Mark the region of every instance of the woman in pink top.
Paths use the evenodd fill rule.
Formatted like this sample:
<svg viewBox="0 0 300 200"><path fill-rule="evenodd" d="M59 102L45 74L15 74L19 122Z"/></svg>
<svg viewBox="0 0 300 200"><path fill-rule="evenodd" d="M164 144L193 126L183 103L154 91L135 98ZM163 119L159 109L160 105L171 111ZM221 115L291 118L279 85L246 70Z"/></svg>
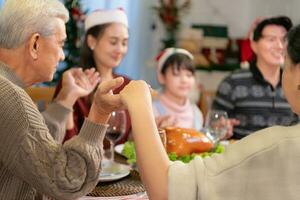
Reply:
<svg viewBox="0 0 300 200"><path fill-rule="evenodd" d="M153 107L154 113L158 127L174 126L184 128L193 128L197 130L201 130L203 123L203 116L197 105L191 102L188 97L189 93L192 89L195 82L194 72L193 57L189 52L183 49L175 48L167 48L159 55L157 59L158 63L157 68L157 78L159 82L163 88L159 95L157 99L153 101Z"/></svg>

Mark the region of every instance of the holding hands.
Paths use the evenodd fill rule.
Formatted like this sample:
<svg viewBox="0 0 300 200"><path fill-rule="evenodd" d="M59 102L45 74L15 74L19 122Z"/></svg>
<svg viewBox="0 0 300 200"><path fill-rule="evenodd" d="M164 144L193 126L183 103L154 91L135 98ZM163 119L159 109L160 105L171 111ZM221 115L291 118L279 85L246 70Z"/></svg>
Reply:
<svg viewBox="0 0 300 200"><path fill-rule="evenodd" d="M149 86L145 81L139 80L132 80L129 84L125 86L125 87L120 93L122 102L129 110L135 107L139 107L141 105L147 106L147 107L152 105L151 100L151 95L150 90L151 90Z"/></svg>
<svg viewBox="0 0 300 200"><path fill-rule="evenodd" d="M93 101L94 107L99 114L105 115L109 115L112 111L121 109L124 107L121 101L120 96L119 94L113 94L112 91L116 88L120 87L123 83L124 79L121 77L117 77L119 78L111 79L113 80L104 81L100 84L94 96L94 100Z"/></svg>
<svg viewBox="0 0 300 200"><path fill-rule="evenodd" d="M150 90L148 84L144 81L138 80L140 81L132 81L118 94L113 94L112 91L117 88L122 84L124 80L122 77L119 77L114 79L101 82L95 93L91 109L89 115L89 119L94 122L99 123L106 123L108 120L112 111L127 108L129 111L143 107L143 108L147 109L151 109L152 107Z"/></svg>
<svg viewBox="0 0 300 200"><path fill-rule="evenodd" d="M119 77L114 79L105 81L102 82L97 89L94 95L93 101L88 118L92 121L96 123L107 123L108 120L112 111L122 109L124 108L124 105L121 100L120 95L121 94L113 94L112 91L116 88L120 87L123 84L124 80L122 77Z"/></svg>

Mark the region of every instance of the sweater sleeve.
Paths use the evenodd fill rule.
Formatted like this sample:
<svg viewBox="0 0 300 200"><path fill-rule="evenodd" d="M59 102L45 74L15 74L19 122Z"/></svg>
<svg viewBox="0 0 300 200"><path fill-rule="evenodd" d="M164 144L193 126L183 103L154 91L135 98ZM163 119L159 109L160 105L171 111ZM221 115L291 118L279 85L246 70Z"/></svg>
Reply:
<svg viewBox="0 0 300 200"><path fill-rule="evenodd" d="M98 176L100 169L100 161L102 157L102 144L107 126L96 124L86 120L78 136L75 137L63 145L54 140L50 133L48 128L44 122L44 119L28 95L20 88L4 85L2 89L0 104L1 109L0 124L1 136L0 145L2 150L0 152L1 163L10 170L13 175L23 181L35 188L40 192L58 199L75 199L86 194L93 189L98 181ZM48 116L50 118L59 113L50 112ZM53 105L54 110L57 105Z"/></svg>
<svg viewBox="0 0 300 200"><path fill-rule="evenodd" d="M59 104L55 102L52 102L48 107L42 114L45 120L45 122L48 128L50 133L55 140L61 144L65 136L66 131L65 130L65 125L68 114L72 111Z"/></svg>
<svg viewBox="0 0 300 200"><path fill-rule="evenodd" d="M73 107L72 114L73 114L74 126L72 129L69 129L65 130L65 132L58 136L63 136L63 138L59 137L54 137L56 136L52 134L52 132L58 134L58 132L49 130L51 131L50 132L57 141L65 142L74 136L78 134L79 131L78 130L82 125L84 120L85 114L86 113L80 113L79 111L83 110L82 109L79 105L80 104L84 106L86 104L83 104L79 103L80 99L78 99L75 103ZM55 89L53 100L55 99L61 90L62 88L62 79L60 79ZM47 126L49 127L48 121L44 113L43 113ZM60 113L59 116L65 116L63 111L63 113ZM49 113L49 109L48 109L46 111L47 115ZM62 110L66 110L66 108L62 108ZM50 116L52 113L54 112L50 112ZM84 100L81 101L84 102ZM52 109L50 109L50 110L54 110ZM56 111L58 110L56 109L55 109ZM51 120L50 120L51 122L53 121Z"/></svg>

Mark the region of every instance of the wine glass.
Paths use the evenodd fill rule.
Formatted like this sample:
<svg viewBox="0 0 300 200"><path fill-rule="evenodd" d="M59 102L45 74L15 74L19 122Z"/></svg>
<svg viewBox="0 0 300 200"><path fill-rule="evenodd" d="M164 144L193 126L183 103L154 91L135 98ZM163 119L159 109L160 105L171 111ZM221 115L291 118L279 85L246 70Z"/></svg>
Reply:
<svg viewBox="0 0 300 200"><path fill-rule="evenodd" d="M219 110L210 110L207 114L205 122L205 126L207 137L212 140L213 143L216 144L226 135L227 131L227 127L228 117L227 112Z"/></svg>
<svg viewBox="0 0 300 200"><path fill-rule="evenodd" d="M114 150L115 142L119 140L125 133L126 129L126 115L124 110L120 110L118 111L113 111L109 120L108 123L109 126L106 132L106 133L105 137L109 140L110 144L110 153L111 157L110 158L110 162L113 163L114 161Z"/></svg>

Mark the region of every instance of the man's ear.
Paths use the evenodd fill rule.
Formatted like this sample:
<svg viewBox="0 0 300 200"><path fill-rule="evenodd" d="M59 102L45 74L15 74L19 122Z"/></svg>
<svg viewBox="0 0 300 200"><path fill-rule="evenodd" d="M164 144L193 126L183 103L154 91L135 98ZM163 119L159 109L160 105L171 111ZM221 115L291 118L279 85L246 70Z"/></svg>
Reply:
<svg viewBox="0 0 300 200"><path fill-rule="evenodd" d="M250 46L252 50L256 55L257 53L257 41L255 41L251 39L250 40Z"/></svg>
<svg viewBox="0 0 300 200"><path fill-rule="evenodd" d="M38 58L38 53L40 45L40 35L39 33L35 33L30 37L29 41L29 45L28 46L30 54L34 60L37 60Z"/></svg>
<svg viewBox="0 0 300 200"><path fill-rule="evenodd" d="M96 38L89 34L87 37L87 44L90 49L93 50L95 49L97 41Z"/></svg>

